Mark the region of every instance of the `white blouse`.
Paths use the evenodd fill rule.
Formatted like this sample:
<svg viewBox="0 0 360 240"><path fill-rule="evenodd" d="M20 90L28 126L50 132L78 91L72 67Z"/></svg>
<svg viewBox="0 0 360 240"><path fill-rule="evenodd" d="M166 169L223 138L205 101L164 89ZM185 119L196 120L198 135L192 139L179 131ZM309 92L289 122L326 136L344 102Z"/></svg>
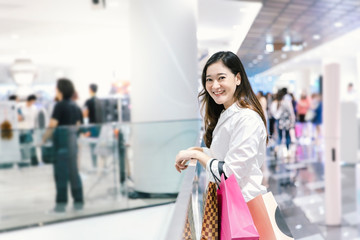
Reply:
<svg viewBox="0 0 360 240"><path fill-rule="evenodd" d="M236 102L221 113L217 124L213 132L213 137L210 149L204 147L204 152L215 159L212 164L211 169L215 176L220 179L218 166L219 161L224 161L223 170L226 176L228 177L234 174L242 191L245 201L249 201L258 195L266 193L266 187L261 185L263 177L260 167L264 162L266 154L266 141L267 133L263 122L259 114L252 110L247 108L240 108ZM210 170L210 161L208 161L206 168L207 176L210 181L215 182Z"/></svg>

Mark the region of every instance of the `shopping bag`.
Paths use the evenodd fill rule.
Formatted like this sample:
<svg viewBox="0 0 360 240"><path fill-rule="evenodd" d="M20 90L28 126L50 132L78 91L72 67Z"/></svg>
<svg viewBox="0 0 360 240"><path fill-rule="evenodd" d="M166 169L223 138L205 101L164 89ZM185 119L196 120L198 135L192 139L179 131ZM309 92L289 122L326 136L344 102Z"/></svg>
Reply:
<svg viewBox="0 0 360 240"><path fill-rule="evenodd" d="M186 219L186 220L183 232L182 239L183 240L195 240L196 238L195 234L195 230L193 217L192 200L190 196L190 198Z"/></svg>
<svg viewBox="0 0 360 240"><path fill-rule="evenodd" d="M258 231L260 236L260 240L292 240L294 239L283 217L272 193L270 192L263 195L260 195L251 200L247 203L256 227Z"/></svg>
<svg viewBox="0 0 360 240"><path fill-rule="evenodd" d="M259 239L259 235L256 228L250 213L239 186L234 175L231 175L226 181L223 174L221 177L220 187L217 192L218 194L219 208L220 214L220 240L255 240Z"/></svg>
<svg viewBox="0 0 360 240"><path fill-rule="evenodd" d="M201 240L218 240L219 238L219 218L218 211L217 192L217 188L215 183L209 182L209 184L207 190L205 194L204 205L204 211L203 217L201 235Z"/></svg>

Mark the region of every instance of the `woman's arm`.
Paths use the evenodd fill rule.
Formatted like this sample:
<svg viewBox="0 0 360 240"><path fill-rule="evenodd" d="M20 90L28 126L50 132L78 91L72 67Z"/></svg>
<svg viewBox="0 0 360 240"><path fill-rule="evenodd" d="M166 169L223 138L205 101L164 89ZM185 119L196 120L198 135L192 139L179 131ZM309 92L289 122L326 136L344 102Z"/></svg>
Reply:
<svg viewBox="0 0 360 240"><path fill-rule="evenodd" d="M188 161L192 160L196 160L205 168L209 160L212 159L211 157L204 153L203 153L202 149L197 147L194 147L189 149L180 151L177 155L176 158L175 163L175 167L179 173L180 172L186 169Z"/></svg>
<svg viewBox="0 0 360 240"><path fill-rule="evenodd" d="M45 133L44 134L42 140L43 138L43 143L44 145L46 141L51 137L54 130L58 125L58 120L57 120L53 118L51 118L49 124L48 128L47 128Z"/></svg>

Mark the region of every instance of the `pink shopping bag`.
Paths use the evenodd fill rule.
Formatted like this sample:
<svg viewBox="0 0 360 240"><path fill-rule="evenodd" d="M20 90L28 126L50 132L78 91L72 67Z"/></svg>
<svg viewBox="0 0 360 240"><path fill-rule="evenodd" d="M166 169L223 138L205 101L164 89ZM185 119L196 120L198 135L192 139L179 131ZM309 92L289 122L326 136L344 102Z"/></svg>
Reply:
<svg viewBox="0 0 360 240"><path fill-rule="evenodd" d="M256 228L246 203L242 194L239 186L234 175L231 175L226 181L223 174L221 177L220 187L217 191L218 197L220 220L220 240L259 240L259 235Z"/></svg>

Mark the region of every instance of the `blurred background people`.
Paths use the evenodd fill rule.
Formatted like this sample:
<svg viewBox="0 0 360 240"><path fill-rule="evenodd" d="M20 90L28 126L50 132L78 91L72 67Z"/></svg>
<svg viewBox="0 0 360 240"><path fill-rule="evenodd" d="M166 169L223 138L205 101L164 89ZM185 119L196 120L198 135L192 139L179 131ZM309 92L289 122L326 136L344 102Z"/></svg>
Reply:
<svg viewBox="0 0 360 240"><path fill-rule="evenodd" d="M283 90L282 90L278 92L277 103L277 108L276 115L275 115L278 120L278 145L282 144L283 135L285 135L285 141L287 152L287 156L289 156L289 152L291 141L290 133L290 129L294 128L295 124L295 117L294 112L291 101L285 99L287 92Z"/></svg>
<svg viewBox="0 0 360 240"><path fill-rule="evenodd" d="M20 133L20 143L24 146L21 148L22 158L24 160L30 159L32 165L38 165L39 163L38 158L36 153L36 149L33 143L34 141L34 136L33 136L37 118L38 112L37 108L35 104L37 97L33 94L28 96L25 105L21 108L21 112L22 120L18 122L18 126Z"/></svg>
<svg viewBox="0 0 360 240"><path fill-rule="evenodd" d="M55 154L54 171L54 175L56 187L56 205L54 211L57 212L64 212L68 201L67 190L68 192L68 182L70 182L72 196L74 200L74 210L82 209L84 204L82 182L78 171L77 158L77 135L78 125L80 125L81 115L76 104L71 99L73 96L75 90L73 84L70 80L64 78L57 81L56 94L58 101L55 106L51 117L48 130L43 137L43 143L53 135L53 142Z"/></svg>
<svg viewBox="0 0 360 240"><path fill-rule="evenodd" d="M268 119L267 112L267 102L266 98L263 93L262 91L258 91L257 95L256 95L261 105L262 109L263 110L266 121L266 123Z"/></svg>
<svg viewBox="0 0 360 240"><path fill-rule="evenodd" d="M92 125L87 129L89 130L86 135L87 136L91 138L98 138L100 133L100 125L102 122L102 108L100 100L97 98L96 93L99 87L95 84L90 84L89 89L90 98L85 102L85 104L83 112L83 116L86 120L84 121ZM96 145L96 141L92 142L90 142L91 156L94 169L95 168L97 167L97 155L95 151Z"/></svg>
<svg viewBox="0 0 360 240"><path fill-rule="evenodd" d="M299 123L299 135L303 137L303 136L307 136L307 130L306 132L305 122L306 124L305 116L310 108L310 101L306 94L304 93L302 93L300 99L297 103L296 107L297 115L297 119Z"/></svg>
<svg viewBox="0 0 360 240"><path fill-rule="evenodd" d="M312 122L315 128L314 135L316 145L319 145L322 134L321 135L322 116L322 98L320 94L314 94L312 100L314 115Z"/></svg>

